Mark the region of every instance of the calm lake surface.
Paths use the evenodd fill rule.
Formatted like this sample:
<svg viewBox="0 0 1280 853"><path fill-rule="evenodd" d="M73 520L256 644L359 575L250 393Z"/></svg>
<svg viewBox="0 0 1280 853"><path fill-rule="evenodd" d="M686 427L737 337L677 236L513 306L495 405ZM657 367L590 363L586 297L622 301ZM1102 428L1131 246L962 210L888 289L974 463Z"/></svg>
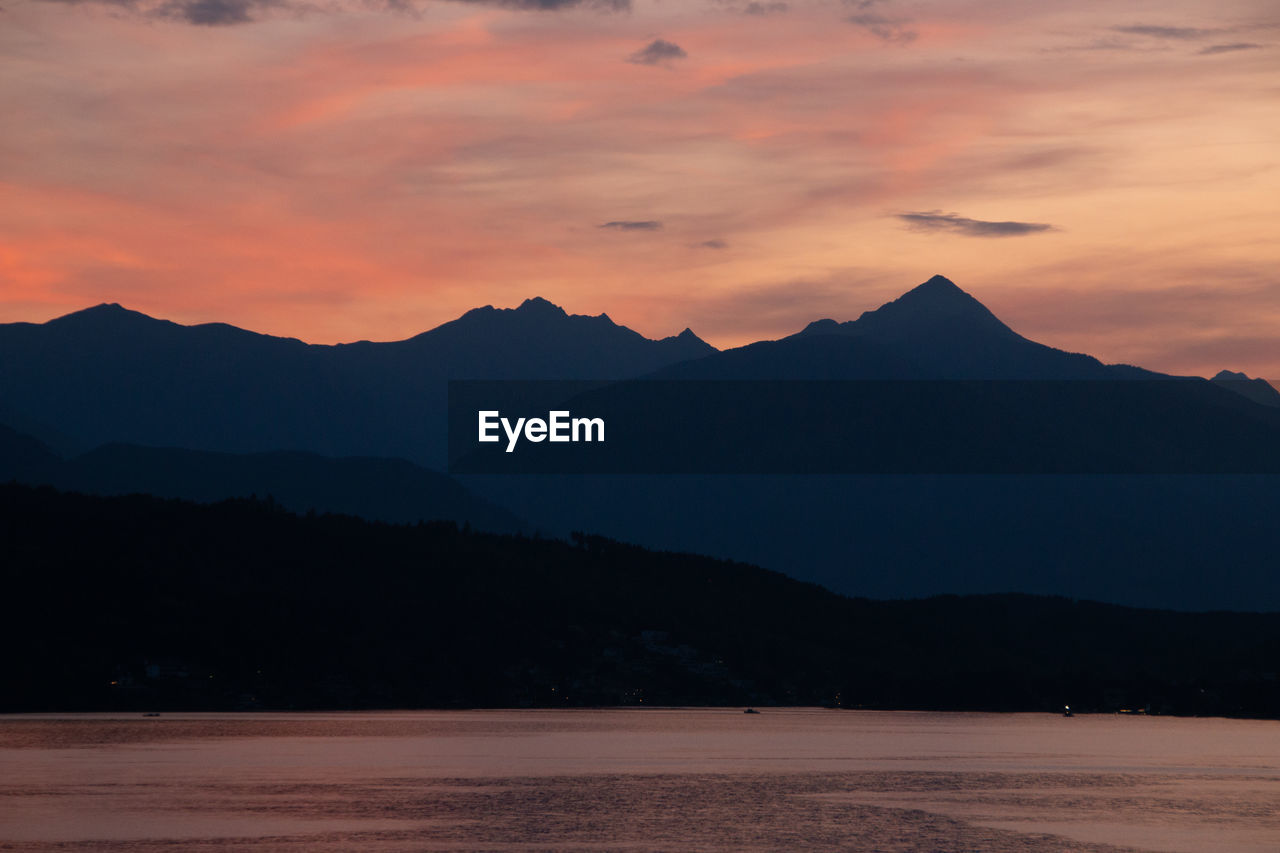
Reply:
<svg viewBox="0 0 1280 853"><path fill-rule="evenodd" d="M740 709L412 712L284 714L46 715L0 717L0 850L189 851L777 851L1011 851L1037 850L1280 851L1280 722L1147 717L962 714L773 709L746 716Z"/></svg>

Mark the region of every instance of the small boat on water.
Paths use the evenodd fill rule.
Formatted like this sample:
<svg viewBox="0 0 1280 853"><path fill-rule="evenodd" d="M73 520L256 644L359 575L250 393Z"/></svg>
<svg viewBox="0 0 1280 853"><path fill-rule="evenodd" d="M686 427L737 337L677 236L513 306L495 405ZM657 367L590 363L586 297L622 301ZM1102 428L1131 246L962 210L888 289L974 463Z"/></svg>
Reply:
<svg viewBox="0 0 1280 853"><path fill-rule="evenodd" d="M744 710L744 714L758 714L761 713L757 710L749 707Z"/></svg>

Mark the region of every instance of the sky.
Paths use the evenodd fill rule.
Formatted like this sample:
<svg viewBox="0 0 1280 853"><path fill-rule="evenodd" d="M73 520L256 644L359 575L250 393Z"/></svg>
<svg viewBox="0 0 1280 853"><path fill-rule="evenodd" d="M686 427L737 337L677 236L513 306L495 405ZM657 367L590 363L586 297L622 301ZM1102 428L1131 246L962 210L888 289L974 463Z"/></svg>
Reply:
<svg viewBox="0 0 1280 853"><path fill-rule="evenodd" d="M604 313L652 338L692 330L721 348L793 333L815 318L852 319L941 272L1026 336L1057 347L1168 372L1210 375L1224 368L1280 379L1280 9L1270 0L506 0L2 0L0 25L0 322L41 321L106 301L183 323L222 322L317 343L403 339L485 304L508 308L538 294L578 314Z"/></svg>

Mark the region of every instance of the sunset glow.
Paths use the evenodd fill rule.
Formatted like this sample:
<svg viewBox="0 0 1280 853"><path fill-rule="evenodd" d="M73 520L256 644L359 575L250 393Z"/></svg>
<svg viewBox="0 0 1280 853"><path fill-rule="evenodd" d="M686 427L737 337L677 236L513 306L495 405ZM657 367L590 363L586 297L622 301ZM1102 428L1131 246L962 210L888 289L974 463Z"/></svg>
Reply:
<svg viewBox="0 0 1280 853"><path fill-rule="evenodd" d="M1280 248L1276 223L1280 184L1280 16L1272 3L1238 0L967 2L876 0L554 2L294 3L285 0L15 0L0 11L0 322L41 321L105 301L183 323L218 321L318 343L406 338L483 304L511 306L538 294L576 313L604 313L652 338L689 328L721 348L792 333L816 318L850 319L941 272L1026 336L1058 347L1171 372L1210 375L1224 368L1280 379Z"/></svg>

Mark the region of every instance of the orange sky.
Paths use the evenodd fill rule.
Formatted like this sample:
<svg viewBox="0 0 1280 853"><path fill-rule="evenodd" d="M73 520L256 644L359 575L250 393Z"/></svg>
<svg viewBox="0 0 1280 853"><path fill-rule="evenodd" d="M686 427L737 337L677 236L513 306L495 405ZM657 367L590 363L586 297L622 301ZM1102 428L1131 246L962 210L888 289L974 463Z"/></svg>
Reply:
<svg viewBox="0 0 1280 853"><path fill-rule="evenodd" d="M1171 372L1211 374L1222 368L1280 378L1280 239L1280 9L1256 0L1115 1L795 0L784 3L532 0L404 3L271 0L11 0L0 14L0 321L40 321L106 300L183 323L218 321L315 342L405 338L482 304L509 306L537 293L576 313L603 313L654 338L691 328L720 347L791 333L818 317L850 319L937 273L948 275L1024 335L1060 347Z"/></svg>

